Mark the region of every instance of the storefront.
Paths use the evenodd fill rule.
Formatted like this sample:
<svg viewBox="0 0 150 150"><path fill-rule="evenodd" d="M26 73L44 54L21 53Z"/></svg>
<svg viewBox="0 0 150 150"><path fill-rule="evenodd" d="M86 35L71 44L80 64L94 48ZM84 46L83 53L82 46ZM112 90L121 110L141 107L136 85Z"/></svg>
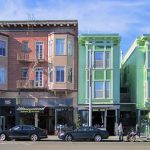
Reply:
<svg viewBox="0 0 150 150"><path fill-rule="evenodd" d="M19 124L28 124L37 126L46 130L47 130L48 134L54 134L59 128L68 127L68 128L73 127L74 123L73 122L73 100L71 99L38 99L38 101L34 102L34 99L21 99L20 102L18 109L17 107L17 111L19 114Z"/></svg>
<svg viewBox="0 0 150 150"><path fill-rule="evenodd" d="M14 99L10 99L0 98L0 130L3 130L8 129L12 127L16 124L16 116L15 118L16 110L16 100Z"/></svg>
<svg viewBox="0 0 150 150"><path fill-rule="evenodd" d="M106 131L108 131L110 135L114 135L116 131L115 132L116 128L115 130L115 124L118 123L119 119L119 106L111 105L103 105L99 106L93 105L92 112L92 126L96 127L97 128L103 128L108 130ZM88 108L89 110L88 106L84 107L85 106L79 106L79 111L80 125L83 126L88 126L89 122L88 117L89 119L89 113Z"/></svg>

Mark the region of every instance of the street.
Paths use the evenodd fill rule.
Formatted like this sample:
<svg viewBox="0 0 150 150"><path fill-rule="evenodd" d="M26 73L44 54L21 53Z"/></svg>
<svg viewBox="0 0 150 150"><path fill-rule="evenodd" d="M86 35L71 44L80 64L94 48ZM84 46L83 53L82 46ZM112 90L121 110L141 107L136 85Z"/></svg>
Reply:
<svg viewBox="0 0 150 150"><path fill-rule="evenodd" d="M96 143L97 142L72 142L54 141L50 141L46 140L48 141L40 141L36 142L26 141L8 141L0 142L0 150L109 150L107 149L114 150L149 150L150 148L150 142L110 142L108 141Z"/></svg>

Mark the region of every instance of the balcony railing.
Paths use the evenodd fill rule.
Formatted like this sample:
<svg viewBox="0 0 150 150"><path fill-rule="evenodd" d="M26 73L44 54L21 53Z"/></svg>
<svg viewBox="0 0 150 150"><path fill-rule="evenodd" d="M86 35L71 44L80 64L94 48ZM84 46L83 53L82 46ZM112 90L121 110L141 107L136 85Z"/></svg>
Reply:
<svg viewBox="0 0 150 150"><path fill-rule="evenodd" d="M32 62L34 60L30 58L28 53L18 53L17 56L17 60L21 62Z"/></svg>
<svg viewBox="0 0 150 150"><path fill-rule="evenodd" d="M34 88L34 80L18 80L17 83L17 88L20 89L30 89Z"/></svg>
<svg viewBox="0 0 150 150"><path fill-rule="evenodd" d="M18 80L17 83L17 88L20 89L47 89L39 84L38 86L37 84L38 83L33 80Z"/></svg>
<svg viewBox="0 0 150 150"><path fill-rule="evenodd" d="M31 62L36 61L40 63L41 61L41 63L45 61L43 57L39 57L31 58L30 54L29 53L25 53L21 52L23 53L18 53L17 56L17 60L21 62Z"/></svg>

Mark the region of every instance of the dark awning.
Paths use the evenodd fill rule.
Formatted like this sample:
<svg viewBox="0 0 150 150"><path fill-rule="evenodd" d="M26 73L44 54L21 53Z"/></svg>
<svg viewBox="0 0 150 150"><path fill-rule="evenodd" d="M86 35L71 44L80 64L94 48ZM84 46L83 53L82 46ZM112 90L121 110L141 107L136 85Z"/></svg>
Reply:
<svg viewBox="0 0 150 150"><path fill-rule="evenodd" d="M44 111L45 107L18 107L17 110L18 112L23 113L39 113Z"/></svg>

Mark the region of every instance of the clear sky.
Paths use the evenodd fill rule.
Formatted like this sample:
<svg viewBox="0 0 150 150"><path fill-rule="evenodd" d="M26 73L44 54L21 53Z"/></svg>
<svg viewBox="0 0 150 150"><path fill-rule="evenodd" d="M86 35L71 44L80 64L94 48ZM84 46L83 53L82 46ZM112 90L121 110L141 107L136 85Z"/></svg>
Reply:
<svg viewBox="0 0 150 150"><path fill-rule="evenodd" d="M123 54L125 54L127 50L131 45L137 36L147 33L148 35L150 32L150 0L0 0L0 20L27 20L32 18L36 20L42 20L46 19L50 20L61 19L77 19L79 24L79 34L86 33L116 33L120 34L121 38L121 49L123 50Z"/></svg>

